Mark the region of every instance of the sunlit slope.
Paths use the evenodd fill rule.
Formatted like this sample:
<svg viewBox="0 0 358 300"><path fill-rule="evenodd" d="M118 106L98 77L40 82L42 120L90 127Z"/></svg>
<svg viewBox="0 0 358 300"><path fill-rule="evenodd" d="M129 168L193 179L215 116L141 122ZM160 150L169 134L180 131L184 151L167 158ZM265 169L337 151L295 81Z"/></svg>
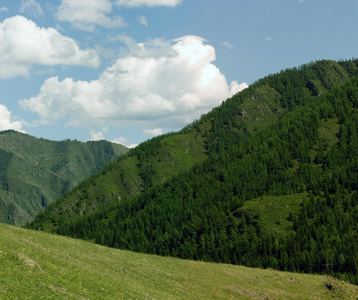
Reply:
<svg viewBox="0 0 358 300"><path fill-rule="evenodd" d="M358 287L329 277L289 273L249 268L223 264L204 263L130 252L107 248L82 241L23 229L0 223L0 299L126 299L356 299Z"/></svg>

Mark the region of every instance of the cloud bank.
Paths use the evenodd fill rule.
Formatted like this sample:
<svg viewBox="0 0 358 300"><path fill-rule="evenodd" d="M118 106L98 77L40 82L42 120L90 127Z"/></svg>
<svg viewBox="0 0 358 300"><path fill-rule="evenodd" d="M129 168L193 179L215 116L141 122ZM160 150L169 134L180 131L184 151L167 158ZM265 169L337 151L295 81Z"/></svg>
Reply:
<svg viewBox="0 0 358 300"><path fill-rule="evenodd" d="M97 25L102 26L106 28L112 28L123 27L127 25L122 18L118 16L111 18L107 16L112 10L112 4L107 0L75 0L77 1L69 0L63 0L59 8L57 13L57 17L59 21L64 21L69 22L75 27L82 30L93 31L96 24Z"/></svg>
<svg viewBox="0 0 358 300"><path fill-rule="evenodd" d="M72 39L61 34L55 28L43 28L37 27L33 21L29 20L22 16L14 16L3 21L0 25L0 79L6 79L18 76L29 76L29 71L32 64L51 65L71 65L97 67L100 61L97 53L93 50L81 50L76 42Z"/></svg>
<svg viewBox="0 0 358 300"><path fill-rule="evenodd" d="M75 28L89 31L93 31L96 25L108 28L113 28L124 27L128 25L121 16L116 16L112 17L107 16L112 12L112 3L108 0L75 0L77 1L69 0L62 0L62 2L58 9L57 18L60 21L71 23ZM181 4L182 0L116 0L115 5L120 8L124 7L129 8L144 6L152 7L157 6L161 6L174 7ZM145 16L140 16L136 19L140 22L140 24L147 27L148 22ZM34 0L24 0L28 2L34 2Z"/></svg>
<svg viewBox="0 0 358 300"><path fill-rule="evenodd" d="M56 77L51 77L44 82L37 96L19 101L20 108L39 114L41 124L49 124L67 119L67 126L85 127L92 130L95 126L103 128L110 125L130 124L136 124L145 129L147 134L161 134L163 128L168 129L179 129L220 103L233 94L247 87L246 82L240 85L234 80L229 86L225 77L213 63L215 59L215 50L211 45L207 45L204 39L193 36L182 37L171 42L160 39L139 43L124 35L118 38L126 45L126 51L122 51L122 56L102 73L97 80L89 81L75 81L71 78L67 78L61 81Z"/></svg>

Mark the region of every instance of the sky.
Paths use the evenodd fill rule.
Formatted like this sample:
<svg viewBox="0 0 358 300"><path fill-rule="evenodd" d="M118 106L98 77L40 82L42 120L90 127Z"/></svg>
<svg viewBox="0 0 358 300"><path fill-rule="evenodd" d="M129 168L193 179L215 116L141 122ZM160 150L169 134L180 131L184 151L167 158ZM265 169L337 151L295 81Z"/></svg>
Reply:
<svg viewBox="0 0 358 300"><path fill-rule="evenodd" d="M38 137L53 140L75 139L81 141L104 139L131 147L160 134L179 130L260 78L290 68L321 59L344 60L358 57L358 0L47 0L0 0L0 131L12 129Z"/></svg>

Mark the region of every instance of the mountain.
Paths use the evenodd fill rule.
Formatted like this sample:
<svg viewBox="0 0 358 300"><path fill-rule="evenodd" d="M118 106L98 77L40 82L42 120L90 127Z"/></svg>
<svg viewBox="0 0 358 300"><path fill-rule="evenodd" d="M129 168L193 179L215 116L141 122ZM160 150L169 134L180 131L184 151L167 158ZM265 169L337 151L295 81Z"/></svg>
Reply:
<svg viewBox="0 0 358 300"><path fill-rule="evenodd" d="M10 130L0 132L0 222L9 224L22 225L33 220L34 216L59 197L67 192L87 177L99 171L112 160L129 150L124 146L103 141L85 143L67 140L58 142L35 138L29 135Z"/></svg>
<svg viewBox="0 0 358 300"><path fill-rule="evenodd" d="M142 144L105 168L102 173L83 182L75 189L40 213L28 227L84 239L112 247L147 253L191 259L308 273L326 273L358 284L358 192L358 77L358 60L336 62L322 61L283 71L259 80L247 89L225 101L219 106L179 132L161 136Z"/></svg>
<svg viewBox="0 0 358 300"><path fill-rule="evenodd" d="M91 214L108 208L109 203L115 205L120 201L130 201L148 189L164 183L174 176L191 169L194 165L202 163L210 156L223 149L227 149L231 143L237 143L253 132L255 133L275 122L285 110L278 101L280 95L270 87L263 86L257 89L252 93L250 89L234 97L220 107L176 133L169 133L144 142L104 168L102 174L98 174L80 183L78 187L63 197L59 199L38 217L32 226L40 226L47 231L56 230L61 218L61 223L70 222L80 216L87 216Z"/></svg>
<svg viewBox="0 0 358 300"><path fill-rule="evenodd" d="M300 274L235 266L234 265L206 263L138 253L109 248L82 241L35 231L31 231L16 227L0 224L0 299L7 299L180 299L315 299L356 299L358 287L343 281L324 276Z"/></svg>

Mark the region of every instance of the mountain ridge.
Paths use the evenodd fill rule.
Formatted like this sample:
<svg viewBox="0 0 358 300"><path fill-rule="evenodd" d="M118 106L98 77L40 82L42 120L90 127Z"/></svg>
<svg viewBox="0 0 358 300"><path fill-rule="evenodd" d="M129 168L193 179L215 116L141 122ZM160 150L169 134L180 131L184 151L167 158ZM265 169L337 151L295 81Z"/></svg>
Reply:
<svg viewBox="0 0 358 300"><path fill-rule="evenodd" d="M1 158L0 175L1 182L0 189L0 204L1 208L0 222L22 225L31 220L41 210L88 176L99 171L109 162L128 150L123 146L103 141L85 143L67 140L59 142L36 138L16 131L9 130L0 132L0 154Z"/></svg>

